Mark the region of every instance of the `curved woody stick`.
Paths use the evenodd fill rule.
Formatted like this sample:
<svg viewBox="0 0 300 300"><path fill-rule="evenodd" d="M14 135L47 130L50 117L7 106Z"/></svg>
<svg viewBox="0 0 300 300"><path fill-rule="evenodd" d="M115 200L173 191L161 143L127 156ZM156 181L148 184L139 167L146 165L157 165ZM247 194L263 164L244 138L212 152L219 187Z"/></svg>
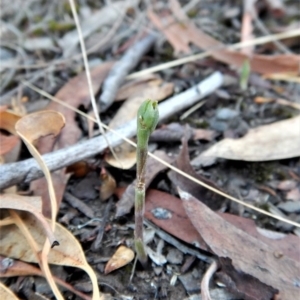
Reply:
<svg viewBox="0 0 300 300"><path fill-rule="evenodd" d="M143 224L145 196L145 174L147 158L148 146L149 137L154 130L157 125L159 117L158 106L157 101L145 100L141 105L138 111L137 116L137 178L135 192L135 247L138 259L145 268L147 261L147 256L144 245L143 238Z"/></svg>

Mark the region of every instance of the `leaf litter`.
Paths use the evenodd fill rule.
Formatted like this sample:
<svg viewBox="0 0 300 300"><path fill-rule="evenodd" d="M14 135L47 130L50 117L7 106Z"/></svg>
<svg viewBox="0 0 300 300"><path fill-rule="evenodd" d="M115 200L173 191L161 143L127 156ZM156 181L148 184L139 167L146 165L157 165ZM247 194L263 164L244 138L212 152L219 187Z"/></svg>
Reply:
<svg viewBox="0 0 300 300"><path fill-rule="evenodd" d="M153 76L147 79L140 78L140 80L131 84L125 84L123 90L115 91L117 95L115 101L132 97L146 91L143 97L147 97L155 88L151 89L150 82L161 81L174 86L175 97L182 94L182 102L188 106L191 98L195 97L195 93L183 94L196 82L200 82L199 78L210 78L206 76L217 70L230 75L234 80L229 83L225 81L226 85L222 88L230 97L218 99L216 95L222 95L221 92L211 94L217 87L207 93L199 87L197 91L203 93L199 99L205 95L211 100L195 107L188 117L182 118L178 116L180 110L174 105L162 106L162 115L170 117L169 121L181 123L175 123L177 127L167 128L157 140L153 139L159 149L164 155L164 161L168 157L174 157L174 153L178 153L179 142L182 137L189 141L189 148L186 141L183 142L182 150L174 164L188 174L197 178L219 189L226 190L226 186L222 177L224 172L222 168L224 164L221 160L218 165L200 170L195 170L190 166L189 156L194 157L214 144L233 133L228 132L220 133L212 132L210 125L206 123L218 108L223 107L238 111L243 121L249 122L250 128L258 128L262 124L275 124L277 120L287 119L296 114L292 109L297 107L296 103L288 100L294 100L297 94L294 89L293 82L298 80L294 73L289 76L289 71L295 71L299 60L298 56L293 54L293 44L285 44L289 49L289 54L278 54L281 50L275 42L277 48L265 47L256 47L252 49L251 64L251 72L256 71L266 74L265 77L273 80L280 79L291 82L289 86L284 82L278 82L270 84L265 91L260 90L249 80L247 89L243 91L239 90L238 84L239 70L244 61L245 55L238 51L225 49L224 43L229 36L229 41L240 40L239 29L236 27L242 16L237 10L232 18L225 21L228 7L224 5L225 15L216 22L214 12L218 12L219 6L215 6L209 18L207 14L212 8L211 4L204 4L200 11L198 4L194 1L181 8L179 2L171 1L162 5L158 10L154 4L150 9L162 18L153 22L164 33L156 32L158 37L152 50L146 55L142 55L143 59L136 69L141 69L171 59L174 53L169 53L167 48L174 46L176 55L181 51L190 53L197 49L190 45L193 43L200 48L211 52L214 59L190 63L194 66L187 77L184 70L180 68L165 70L158 76ZM214 253L218 259L220 270L217 275L220 280L233 292L241 298L253 299L270 298L278 289L281 294L283 290L277 286L276 275L270 285L261 278L250 274L253 269L247 270L248 265L236 266L239 257L222 258L218 251L219 244L213 240L207 241L209 232L214 228L211 224L207 225L208 230L207 235L203 235L197 231L189 219L188 215L185 211L181 200L173 196L178 193L175 188L179 186L210 206L223 211L228 207L225 200L216 195L217 202L213 199L215 195L186 180L181 176L169 171L170 177L166 177L165 166L157 164L151 178L148 183L152 189L148 191L146 213L147 217L165 230L172 233L176 237L190 244L189 252L184 251L183 245L173 243L177 239L173 237L172 246L162 241L166 238L163 230L156 229L156 235L150 239L149 255L152 259L153 270L142 271L138 268L134 275L130 290L125 290L124 285L114 285L122 277L122 283L127 282L126 268L121 268L104 277L105 264L108 260L107 256L111 254L119 244L126 244L128 251L132 245L132 229L131 224L127 225L131 217L130 211L132 206L132 187L134 186L131 170L120 170L117 166L111 167L97 161L96 165L91 168L76 169L76 175L83 174L87 180L91 171L95 173L100 186L100 179L98 174L102 174L102 182L99 192L100 198L104 199L109 198L107 205L98 200L98 190L93 191L94 197L80 197L77 202L73 198L68 202L58 202L58 212L59 220L62 220L64 216L71 229L76 228L78 224L82 224L81 230L73 232L75 236L84 231L91 237L85 240L80 237L89 262L93 262L98 278L102 277L100 283L110 276L116 280L109 283L112 288L106 287L110 292L124 299L120 292L146 298L155 297L159 299L169 297L173 299L182 299L186 297L186 292L189 291L188 282L182 280L175 282L179 271L187 272L187 278L192 276L197 287L191 287L195 292L199 291L200 282L203 275L201 270L208 269L196 259L193 264L187 262L194 257L183 256L182 264L186 263L186 267L181 269L169 260L162 253L171 253L175 246L184 253L194 253L193 245ZM27 42L29 33L30 38L41 41L45 38L52 44L45 49L41 46L38 51L33 47L30 52L23 44L18 46L24 52L14 61L21 64L14 67L13 74L19 74L13 77L4 69L7 76L5 85L0 87L7 91L3 99L7 99L18 90L19 102L23 92L27 93L29 91L18 88L20 78L26 78L43 85L44 89L53 93L68 77L72 77L82 69L81 62L74 56L62 60L57 58L62 51L66 54L70 49L71 53L76 53L77 49L78 37L73 32L69 35L69 29L55 32L52 28L44 37L39 38L39 33L25 26L19 34L25 32ZM152 32L151 23L146 15L147 6L140 11L136 8L137 1L127 1L123 3L112 3L103 8L97 5L93 7L79 5L80 15L84 21L84 37L92 40L91 34L99 34L96 24L109 24L119 17L118 25L111 28L101 26L101 36L105 38L100 41L102 51L91 50L90 65L97 65L100 57L107 61L111 60L135 41L137 37L143 36L145 31ZM229 221L237 228L242 229L249 234L243 237L247 240L249 235L265 245L257 244L267 252L272 249L274 257L284 261L288 258L299 261L299 254L297 250L298 237L289 232L293 231L297 234L295 229L285 229L289 234L278 233L257 227L254 222L247 219L229 214L223 214L219 212L223 219ZM277 168L267 180L278 180L284 183L284 179L294 178L294 187L288 190L276 189L269 193L270 198L261 205L274 203L273 208L285 209L288 219L298 221L298 212L287 211L285 206L297 203L297 190L299 192L297 177L297 165L294 158L278 163L276 157ZM93 130L87 131L83 122L76 117L74 113L66 110L67 127L70 123L69 130L64 129L62 134L56 140L57 144L47 138L39 142L44 145L39 149L41 153L51 152L61 148L64 152L64 147L77 144L82 137L93 134ZM46 223L42 216L40 206L36 212L30 205L24 204L21 196L15 196L15 202L9 203L8 197L4 203L10 210L11 216L1 220L2 228L14 228L12 232L20 230L13 223L15 222L24 234L28 218L33 221L36 227L39 221L31 214L35 212L42 222ZM85 75L80 75L66 85L70 89L65 95L57 93L57 98L63 98L64 102L73 103L75 107L81 106L84 110L89 110L89 96L86 89ZM114 219L113 215L118 208L112 205L114 198L110 196L118 185L123 191L128 185L128 190L131 191L127 197L129 201L124 207L124 213L120 219ZM67 184L70 175L65 175L65 171L62 167L54 181L57 198L61 198L66 188L70 191L73 184L79 181L79 177L72 176L70 182ZM264 193L256 194L250 173L245 185L240 187L240 197L247 199L252 195L260 195ZM44 4L32 6L29 2L31 14L28 18L28 24L35 20L38 29L42 24L38 22L41 8L45 8ZM69 17L65 7L52 10L57 5L53 3L50 10L47 6L48 17L52 17L53 11L58 11L58 20L63 14L63 18ZM119 102L115 102L104 115L105 122L109 123L118 107L122 107ZM61 48L52 48L54 40L63 41L64 32L66 32L65 37L70 37L72 41L68 45L61 43ZM274 229L274 222L259 217L256 222L264 227ZM271 19L270 15L261 15L262 7L253 7L264 22ZM75 286L90 293L91 289L90 281L86 287L79 282ZM23 183L15 187L15 194L18 187L19 193L29 193ZM24 242L27 246L27 252L31 251L31 256L38 261L39 257L36 250L30 250L23 237ZM290 17L291 12L284 10L280 7L280 18ZM46 236L42 226L40 226L40 236L44 236L39 244L41 250ZM229 169L225 171L229 181L232 177L232 163L228 162ZM16 214L13 209L19 206L31 212ZM48 185L36 184L44 194L48 194ZM94 91L98 92L102 81L106 77L108 71L99 82L94 84ZM133 112L132 105L124 106L126 116ZM192 125L188 134L185 134L184 120ZM101 216L102 220L94 229L96 222L90 222L89 218L97 218ZM258 95L265 100L254 104L253 99ZM220 289L205 287L211 292L211 296L215 295L215 291ZM14 283L15 279L6 282L16 291ZM13 34L18 32L19 21L15 19L16 23ZM167 36L170 44L163 43L163 34ZM108 70L113 63L103 63L99 68L107 66ZM228 36L228 27L236 29L238 33L231 32ZM62 265L70 263L59 256L58 260L61 260ZM124 121L119 116L119 125L123 127ZM167 123L165 118L160 130L164 129ZM136 33L132 28L137 25L140 32ZM51 208L43 212L50 217ZM154 257L160 254L164 260L158 260ZM106 146L102 147L92 155L103 151ZM271 74L276 70L281 70L282 74ZM115 31L115 36L109 40L110 33ZM274 8L270 6L262 8L270 11ZM58 104L53 110L62 111ZM23 75L19 70L25 67L26 71ZM245 210L243 215L249 217L249 211ZM252 24L255 28L258 24L254 19ZM249 44L253 45L257 42L254 38ZM134 166L134 155L131 159L131 166ZM241 246L239 241L235 243L237 249ZM164 23L163 28L158 26L159 22ZM187 39L187 32L191 33L191 38ZM32 103L25 103L24 107L29 107ZM96 160L102 160L102 156L96 156ZM49 251L57 251L62 245ZM37 193L37 188L32 185L32 189ZM18 239L20 235L15 235L12 239ZM288 200L290 196L291 200L282 202L282 198ZM22 64L25 57L27 66ZM202 41L200 46L198 39L200 36ZM195 256L203 260L199 253ZM249 264L249 257L242 255L242 258L247 258ZM36 98L36 95L30 94L29 101L32 96ZM50 204L44 199L45 206ZM220 28L226 24L226 30ZM124 30L125 27L129 29L126 34ZM46 62L40 62L41 56ZM45 259L41 268L45 268ZM260 30L258 26L256 29L255 34ZM270 50L275 55L268 55ZM118 291L112 292L113 288L117 288ZM118 11L121 6L126 9ZM224 66L218 61L226 62ZM232 109L236 100L238 104ZM11 152L8 146L7 155ZM104 17L96 19L100 14ZM223 293L223 297L231 297ZM91 25L92 19L97 20ZM16 85L15 90L9 90ZM58 282L57 278L53 277L54 281ZM60 231L57 224L55 229ZM75 281L70 275L71 282ZM168 18L172 23L168 25ZM280 105L280 112L276 111ZM35 232L36 228L32 228L32 232ZM81 190L84 192L84 183ZM62 24L60 19L57 24ZM90 189L87 184L85 189ZM249 195L244 194L249 190ZM72 277L77 277L75 272ZM97 247L93 246L97 241ZM253 288L257 290L255 295ZM197 14L196 18L191 15ZM28 268L33 265L27 264ZM289 275L286 270L285 276ZM268 99L279 99L274 101ZM175 106L177 110L172 111ZM37 70L44 67L44 70ZM221 249L226 250L227 246ZM131 265L130 260L126 261ZM154 20L152 15L150 20ZM81 54L76 54L78 58ZM32 197L28 197L29 202ZM71 208L73 205L77 209ZM196 210L191 211L196 214ZM211 285L216 284L211 281ZM292 173L296 174L293 178ZM245 9L244 14L248 12ZM104 212L99 214L100 210ZM28 233L24 235L29 237ZM204 259L207 263L209 260ZM55 230L55 238L57 233ZM10 66L13 66L11 61ZM156 248L156 251L151 250ZM265 267L265 265L258 266Z"/></svg>
<svg viewBox="0 0 300 300"><path fill-rule="evenodd" d="M241 271L252 276L253 278L257 278L255 282L259 281L273 288L271 291L271 297L275 295L277 288L280 296L284 299L296 299L299 291L294 284L299 276L300 263L285 256L279 258L274 255L275 249L265 244L246 234L241 230L230 224L212 211L208 207L191 195L183 190L178 190L183 201L183 205L192 223L208 245L211 251L220 257L230 258L233 261L228 264L232 266L231 271L236 270L237 272ZM255 295L249 295L247 299L257 299ZM244 286L242 291L246 294L248 287ZM260 299L271 298L267 294ZM235 276L231 277L230 272L228 275L234 282ZM280 279L276 274L280 273ZM266 287L259 292L263 292ZM244 285L246 281L243 280Z"/></svg>

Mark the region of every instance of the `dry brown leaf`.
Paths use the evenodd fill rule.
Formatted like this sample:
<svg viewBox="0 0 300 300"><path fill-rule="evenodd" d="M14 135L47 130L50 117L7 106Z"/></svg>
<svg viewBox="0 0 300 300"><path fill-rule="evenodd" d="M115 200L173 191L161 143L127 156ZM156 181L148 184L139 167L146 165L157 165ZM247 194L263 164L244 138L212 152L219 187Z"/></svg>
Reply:
<svg viewBox="0 0 300 300"><path fill-rule="evenodd" d="M184 208L180 199L173 196L167 193L162 192L157 190L150 190L146 192L145 214L145 218L149 220L167 232L181 240L185 242L190 244L195 245L203 250L209 250L206 244L192 224L185 212Z"/></svg>
<svg viewBox="0 0 300 300"><path fill-rule="evenodd" d="M82 73L68 81L55 95L55 97L68 104L76 108L82 104L87 109L90 102L90 96L85 72ZM75 119L76 112L56 102L52 102L45 108L48 110L53 110L63 114L65 118L66 124L61 133L57 141L57 148L60 149L75 144L81 135L81 132ZM108 62L100 65L91 70L91 76L94 93L97 93L101 86L102 82L108 73L113 64L114 63ZM41 141L38 145L39 152L43 154L47 153L53 150L54 146L53 145L55 141L51 143L48 141Z"/></svg>
<svg viewBox="0 0 300 300"><path fill-rule="evenodd" d="M219 271L217 274L217 280L226 287L227 290L235 295L234 299L235 298L249 300L254 300L277 299L279 291L271 286L265 284L255 277L235 268L233 264L231 259L226 257L219 257L218 265ZM283 299L282 297L278 299Z"/></svg>
<svg viewBox="0 0 300 300"><path fill-rule="evenodd" d="M155 74L149 74L147 75L142 77L135 80L133 80L122 85L118 91L117 95L116 96L115 101L119 101L124 100L137 94L141 94L144 89L148 86L149 82L155 80L159 79L159 77Z"/></svg>
<svg viewBox="0 0 300 300"><path fill-rule="evenodd" d="M142 102L146 99L150 99L159 101L169 96L173 91L174 86L173 83L165 83L161 80L157 80L153 81L147 82L147 86L142 90L141 94L133 96L124 102L124 103L111 121L109 127L113 128L117 128L121 126L125 123L135 118L138 110ZM107 163L117 168L129 169L135 165L136 161L136 152L135 148L127 143L123 143L114 149L118 157L118 160L111 154L106 155L105 159Z"/></svg>
<svg viewBox="0 0 300 300"><path fill-rule="evenodd" d="M150 99L158 101L164 99L173 93L174 85L173 83L166 83L159 79L147 82L147 86L137 95L134 95L124 102L124 103L115 115L109 124L109 127L113 128L117 128L121 126L128 121L132 120L132 119L136 118L137 111L141 104L146 99Z"/></svg>
<svg viewBox="0 0 300 300"><path fill-rule="evenodd" d="M48 110L50 111L41 111L24 116L16 122L15 127L17 133L26 139L26 141L33 145L39 139L46 136L51 135L57 136L65 125L65 119L62 114L58 112Z"/></svg>
<svg viewBox="0 0 300 300"><path fill-rule="evenodd" d="M43 274L41 270L33 265L19 260L13 260L11 264L5 269L0 269L0 278L14 277L21 276L43 276ZM75 289L69 284L59 278L53 275L55 282L69 290L78 296L85 300L91 300L91 297L86 295ZM7 259L6 257L2 256L0 256L0 265L2 265L3 260ZM1 299L6 299L4 298L0 298Z"/></svg>
<svg viewBox="0 0 300 300"><path fill-rule="evenodd" d="M279 80L283 81L292 82L300 83L300 77L297 75L300 73L270 73L272 74L267 74L263 76L263 78L273 80Z"/></svg>
<svg viewBox="0 0 300 300"><path fill-rule="evenodd" d="M4 194L0 196L0 209L11 209L23 211L33 214L37 219L40 223L39 226L43 229L45 234L49 238L50 245L57 244L57 241L51 228L42 213L42 198L35 196L30 197L28 196L22 196L15 194Z"/></svg>
<svg viewBox="0 0 300 300"><path fill-rule="evenodd" d="M300 189L298 188L296 188L291 190L287 193L286 198L286 199L296 201L300 201Z"/></svg>
<svg viewBox="0 0 300 300"><path fill-rule="evenodd" d="M132 168L136 162L136 148L133 146L127 143L123 143L118 146L114 148L115 153L117 157L117 159L110 153L105 156L105 161L110 165L116 168L118 168L126 170Z"/></svg>
<svg viewBox="0 0 300 300"><path fill-rule="evenodd" d="M176 19L170 14L166 16L157 15L152 10L148 11L148 17L157 28L165 34L168 40L172 45L174 47L175 53L189 53L190 49L189 44L192 43L196 45L201 49L211 51L211 55L217 60L231 65L240 68L246 60L249 60L251 71L265 74L294 72L295 73L299 72L300 56L292 54L276 55L271 56L254 54L250 57L238 51L225 49L225 45L208 35L195 26L186 16L177 1L171 7L176 18Z"/></svg>
<svg viewBox="0 0 300 300"><path fill-rule="evenodd" d="M168 174L168 176L174 185L181 188L190 193L194 196L199 198L200 196L203 202L211 208L215 210L220 209L224 199L223 197L215 193L192 181L178 173L172 170ZM191 165L189 155L187 140L188 137L186 135L182 140L182 148L176 160L175 165L178 169L195 178L216 189L221 190L215 183L203 176L199 174L195 171Z"/></svg>
<svg viewBox="0 0 300 300"><path fill-rule="evenodd" d="M217 157L235 160L252 161L266 161L290 158L300 156L300 148L299 144L300 138L300 116L296 117L251 129L250 129L246 135L239 139L225 139L217 143L207 150L202 153L192 161L192 165L208 165L214 162Z"/></svg>
<svg viewBox="0 0 300 300"><path fill-rule="evenodd" d="M281 234L281 238L277 237L273 239L263 235L261 229L257 227L253 220L234 215L226 213L219 213L220 216L225 220L231 223L231 224L264 243L267 244L277 251L277 253L280 253L296 261L300 261L300 249L299 247L300 239L298 236L291 234ZM271 234L270 235L274 232L271 231L267 231Z"/></svg>
<svg viewBox="0 0 300 300"><path fill-rule="evenodd" d="M1 144L0 151L0 155L4 155L11 151L17 146L19 145L20 140L18 137L13 135L9 136L5 135L0 132L0 146Z"/></svg>
<svg viewBox="0 0 300 300"><path fill-rule="evenodd" d="M145 213L145 217L152 222L164 230L178 238L186 242L199 247L203 250L209 250L206 244L191 222L186 213L181 200L180 199L166 193L155 190L149 190L146 195ZM300 249L298 246L300 242L300 238L292 234L284 235L283 233L281 238L271 239L261 234L261 229L257 228L253 220L225 213L219 213L217 214L236 227L264 243L274 248L277 252L297 261L300 261Z"/></svg>
<svg viewBox="0 0 300 300"><path fill-rule="evenodd" d="M55 148L60 149L75 144L81 135L81 132L75 119L76 113L72 110L55 102L51 102L45 109L56 111L62 113L65 119L66 124L56 141L47 139L41 139L38 143L37 149L42 154L43 154L53 151L55 143ZM86 109L90 103L90 96L87 82L86 73L82 72L77 76L68 81L56 94L55 97L76 108L82 104ZM91 70L91 77L94 93L97 93L100 88L103 81L113 64L111 61L100 65ZM68 179L65 174L65 168L64 168L52 174L53 182L55 189L57 203L60 204L62 200L62 196L64 192L66 183ZM49 211L47 205L50 201L47 191L42 186L46 187L47 185L44 178L41 178L30 183L30 188L34 193L36 195L42 196L43 202L45 205L45 212Z"/></svg>
<svg viewBox="0 0 300 300"><path fill-rule="evenodd" d="M0 113L0 128L5 130L11 133L12 134L17 135L16 131L15 130L15 125L17 121L21 118L21 116L14 113L6 110L6 108L2 107L1 106Z"/></svg>
<svg viewBox="0 0 300 300"><path fill-rule="evenodd" d="M114 178L112 176L107 170L103 168L100 175L101 181L101 185L99 191L99 195L101 200L106 200L114 194L116 187L116 182Z"/></svg>
<svg viewBox="0 0 300 300"><path fill-rule="evenodd" d="M75 267L81 268L83 270L89 275L93 285L93 299L95 300L102 299L99 294L97 279L94 272L87 262L80 244L72 234L60 224L56 223L55 234L56 238L60 242L60 246L51 249L48 255L48 262L51 264ZM23 260L23 261L37 263L36 257L29 246L27 241L19 229L15 225L4 226L1 230L0 247L0 254L7 257ZM22 220L38 245L41 250L45 240L45 238L43 230L36 219L30 215L26 215ZM10 246L14 243L14 247Z"/></svg>
<svg viewBox="0 0 300 300"><path fill-rule="evenodd" d="M104 273L107 274L126 265L131 262L134 258L134 253L131 249L121 245L114 254L111 258L106 264Z"/></svg>
<svg viewBox="0 0 300 300"><path fill-rule="evenodd" d="M46 136L51 135L57 136L65 124L65 120L62 114L58 112L48 110L50 111L42 111L30 114L23 117L16 123L15 127L18 134L26 145L29 151L36 160L45 175L47 182L47 188L48 188L51 206L51 213L52 225L53 231L55 226L55 220L58 208L55 192L52 181L51 175L38 150L35 148L34 143L39 139Z"/></svg>
<svg viewBox="0 0 300 300"><path fill-rule="evenodd" d="M268 98L259 96L254 98L255 103L260 104L274 102L281 105L293 107L294 108L300 110L300 104L295 102L287 101L289 100L279 98L279 99L272 98Z"/></svg>
<svg viewBox="0 0 300 300"><path fill-rule="evenodd" d="M1 282L0 283L0 299L5 300L18 300L20 299L16 297L12 291Z"/></svg>
<svg viewBox="0 0 300 300"><path fill-rule="evenodd" d="M279 257L275 255L276 249L254 238L243 231L227 222L211 210L200 201L182 190L179 190L180 196L183 201L183 205L192 223L209 247L212 252L221 258L223 257L232 259L232 264L235 269L256 278L263 283L274 288L279 290L281 299L297 299L299 292L299 288L294 284L299 280L300 274L300 263L285 256Z"/></svg>
<svg viewBox="0 0 300 300"><path fill-rule="evenodd" d="M17 121L21 118L21 116L12 112L7 111L6 107L0 107L0 128L5 130L12 134L11 136L3 135L5 134L0 133L0 155L1 161L0 163L4 163L13 162L18 159L21 146L21 142L15 130L15 125Z"/></svg>
<svg viewBox="0 0 300 300"><path fill-rule="evenodd" d="M253 31L253 27L252 22L253 16L256 12L255 11L255 4L256 0L249 0L247 1L243 1L243 14L241 30L241 42L246 42L254 39ZM241 53L242 52L246 55L252 55L254 49L253 46L252 46L245 48L241 49Z"/></svg>
<svg viewBox="0 0 300 300"><path fill-rule="evenodd" d="M72 173L72 175L78 178L80 178L86 176L92 169L86 161L80 161L71 165L66 168L66 173Z"/></svg>

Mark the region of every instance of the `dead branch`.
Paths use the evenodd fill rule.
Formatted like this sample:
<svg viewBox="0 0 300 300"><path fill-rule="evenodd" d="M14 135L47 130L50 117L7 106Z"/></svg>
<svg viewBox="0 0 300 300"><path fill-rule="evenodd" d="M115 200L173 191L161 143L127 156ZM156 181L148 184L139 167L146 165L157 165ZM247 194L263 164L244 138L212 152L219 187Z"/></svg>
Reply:
<svg viewBox="0 0 300 300"><path fill-rule="evenodd" d="M160 121L164 120L178 112L191 106L201 99L212 93L222 85L223 77L220 72L215 72L197 85L175 96L170 98L159 105L160 117ZM54 171L100 153L108 147L106 141L102 135L89 140L83 141L73 146L43 155L43 158L50 171ZM35 160L33 158L22 161L3 165L0 168L0 190L22 182L24 183L28 183L43 176L43 173ZM124 125L115 132L111 132L107 134L107 138L109 141L111 146L114 147L123 142L122 137L126 137L128 138L134 136L136 132L136 121L132 120Z"/></svg>

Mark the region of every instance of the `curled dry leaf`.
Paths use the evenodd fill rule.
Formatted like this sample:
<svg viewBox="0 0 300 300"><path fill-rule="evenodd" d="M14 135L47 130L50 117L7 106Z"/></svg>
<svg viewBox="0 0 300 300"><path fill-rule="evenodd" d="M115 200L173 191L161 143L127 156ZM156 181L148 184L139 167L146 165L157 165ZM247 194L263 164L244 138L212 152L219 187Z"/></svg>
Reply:
<svg viewBox="0 0 300 300"><path fill-rule="evenodd" d="M240 271L253 277L268 286L279 290L279 295L280 299L297 299L299 293L299 289L294 283L299 280L300 272L300 263L284 255L279 258L276 254L276 249L262 242L227 222L210 209L200 201L188 193L179 189L180 196L183 201L183 205L189 218L198 232L207 244L212 252L220 257L231 258L234 269L238 272ZM255 286L252 287L255 291Z"/></svg>
<svg viewBox="0 0 300 300"><path fill-rule="evenodd" d="M48 262L51 264L75 267L79 268L85 271L89 276L93 285L93 300L101 299L96 276L94 272L87 262L80 244L72 234L60 224L56 223L56 227L55 234L60 243L59 247L52 248L49 252L48 257ZM37 263L36 257L31 249L28 245L27 241L19 229L13 225L2 227L1 233L2 233L0 241L0 254L4 256L24 260L22 261ZM35 217L28 215L22 220L32 235L35 241L42 250L45 238L43 230ZM16 246L11 247L12 243Z"/></svg>
<svg viewBox="0 0 300 300"><path fill-rule="evenodd" d="M104 273L107 274L126 265L131 262L134 258L134 253L131 249L121 245L114 254L111 258L106 265Z"/></svg>
<svg viewBox="0 0 300 300"><path fill-rule="evenodd" d="M168 176L174 185L179 187L187 191L197 198L201 196L201 200L212 209L219 209L223 202L223 197L205 188L172 170L168 174ZM221 190L212 181L199 174L195 171L191 165L189 155L187 140L188 136L187 137L188 132L187 130L184 137L182 140L182 148L175 162L175 166L184 172L215 188Z"/></svg>
<svg viewBox="0 0 300 300"><path fill-rule="evenodd" d="M12 260L11 265L10 263L9 267L4 270L0 269L0 278L14 277L19 276L43 276L43 274L41 270L33 265L19 260ZM75 289L69 284L59 278L55 276L53 276L54 279L56 283L64 287L83 299L86 300L91 300L91 297L90 297ZM7 259L6 257L2 256L0 256L0 265L3 265L3 261ZM0 298L1 299L7 299L5 298Z"/></svg>
<svg viewBox="0 0 300 300"><path fill-rule="evenodd" d="M54 148L59 149L67 147L77 143L82 133L75 119L76 112L56 102L52 101L46 108L46 110L59 112L65 117L65 125L57 139L39 139L37 147L39 153L44 154L53 150ZM56 98L71 106L76 108L82 105L87 109L90 103L90 96L87 82L86 73L82 72L67 82L55 95ZM30 189L37 195L41 196L43 200L43 211L49 218L49 204L50 202L49 195L46 188L47 184L45 178L41 178L30 183ZM91 78L94 92L97 93L101 86L103 80L106 76L113 64L111 61L100 65L91 70ZM52 173L53 182L57 203L60 204L62 199L68 177L65 173L64 167L61 169Z"/></svg>
<svg viewBox="0 0 300 300"><path fill-rule="evenodd" d="M239 139L225 139L217 143L194 159L192 162L193 165L201 165L205 166L214 163L217 157L235 160L252 161L266 161L291 158L300 156L300 149L299 145L300 137L300 115L289 119L262 126L252 129L250 129L246 135Z"/></svg>
<svg viewBox="0 0 300 300"><path fill-rule="evenodd" d="M22 138L26 140L26 142L32 145L40 138L50 135L54 135L54 136L58 135L65 124L65 120L64 116L60 113L55 111L42 111L34 113L25 116L18 120L15 125L15 128L18 134L22 136Z"/></svg>
<svg viewBox="0 0 300 300"><path fill-rule="evenodd" d="M38 226L39 226L43 229L45 234L49 238L50 245L57 244L57 242L53 232L49 224L45 218L42 213L42 199L39 197L32 197L22 196L15 194L4 194L0 196L0 209L11 209L23 211L33 214L37 219L40 222Z"/></svg>
<svg viewBox="0 0 300 300"><path fill-rule="evenodd" d="M130 81L122 85L118 91L118 92L116 96L115 101L119 101L124 100L137 94L141 94L143 90L147 87L149 83L148 82L153 80L155 79L159 79L157 75L155 74L151 74L144 76L135 80Z"/></svg>
<svg viewBox="0 0 300 300"><path fill-rule="evenodd" d="M15 125L17 121L21 118L21 116L14 113L6 110L5 108L1 107L0 112L0 128L5 130L11 133L12 134L17 135L15 128Z"/></svg>
<svg viewBox="0 0 300 300"><path fill-rule="evenodd" d="M40 138L50 135L58 135L65 124L65 118L61 113L53 111L42 111L34 113L30 114L23 117L16 123L15 128L18 134L26 145L29 151L39 164L45 175L49 192L51 207L51 211L52 227L54 230L55 223L55 219L58 208L55 192L52 181L51 175L48 169L41 156L33 144Z"/></svg>
<svg viewBox="0 0 300 300"><path fill-rule="evenodd" d="M114 178L112 176L107 170L103 169L101 172L100 176L101 178L101 184L99 192L100 199L102 200L106 200L110 197L112 196L115 191L116 187L116 182Z"/></svg>
<svg viewBox="0 0 300 300"><path fill-rule="evenodd" d="M17 300L20 299L16 297L12 291L1 282L0 283L0 299L7 300Z"/></svg>
<svg viewBox="0 0 300 300"><path fill-rule="evenodd" d="M9 132L11 135L8 136L1 133L0 134L0 154L2 157L3 164L4 163L16 161L19 155L21 144L20 139L17 135L16 131L15 130L15 125L17 121L21 118L21 116L9 111L7 111L5 107L0 107L0 129L3 129Z"/></svg>

